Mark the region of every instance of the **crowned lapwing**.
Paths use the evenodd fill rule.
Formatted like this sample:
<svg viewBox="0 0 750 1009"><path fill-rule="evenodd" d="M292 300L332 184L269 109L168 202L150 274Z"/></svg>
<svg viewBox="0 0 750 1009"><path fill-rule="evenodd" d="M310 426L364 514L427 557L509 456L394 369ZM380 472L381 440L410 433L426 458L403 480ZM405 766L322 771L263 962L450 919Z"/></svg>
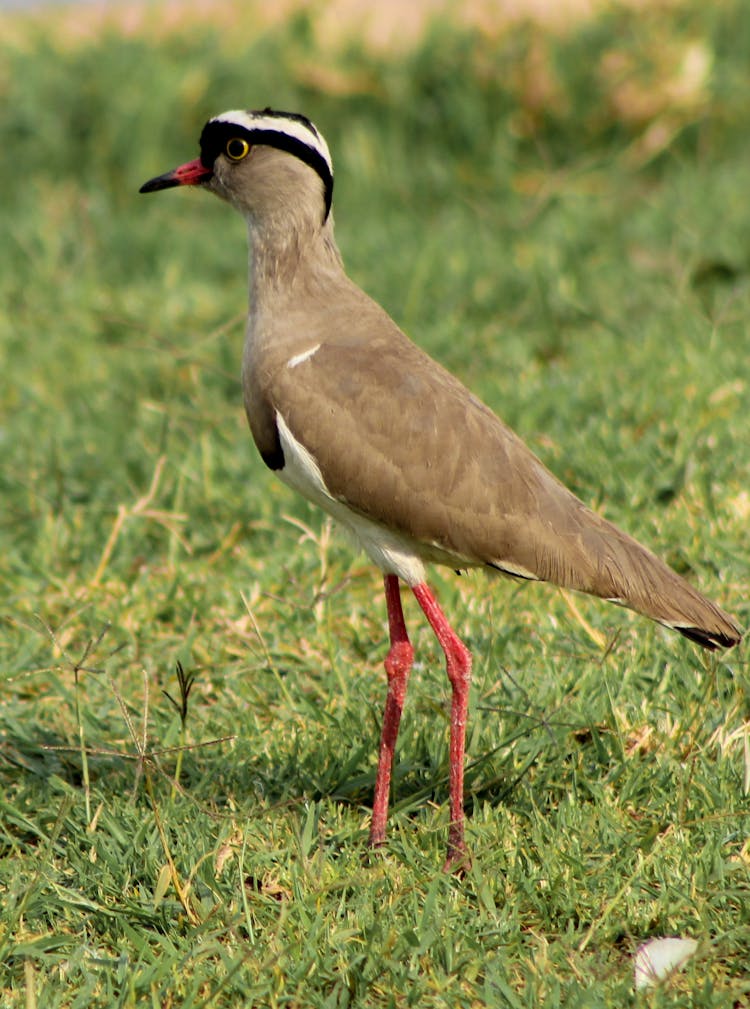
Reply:
<svg viewBox="0 0 750 1009"><path fill-rule="evenodd" d="M464 835L463 770L471 655L450 625L426 581L425 564L436 563L457 570L479 567L517 579L551 582L631 608L709 649L734 646L742 635L736 622L642 545L581 503L486 405L406 337L390 317L347 276L334 237L331 212L333 169L327 143L305 116L266 109L261 111L229 111L207 121L200 139L200 157L144 184L141 193L185 185L204 187L230 203L247 221L250 250L250 305L242 367L245 409L254 440L265 464L288 484L349 528L383 575L391 646L385 661L388 684L369 838L371 846L383 845L394 750L413 654L402 611L399 581L411 588L445 654L452 695L450 726L450 817L446 869L460 871L470 862Z"/></svg>

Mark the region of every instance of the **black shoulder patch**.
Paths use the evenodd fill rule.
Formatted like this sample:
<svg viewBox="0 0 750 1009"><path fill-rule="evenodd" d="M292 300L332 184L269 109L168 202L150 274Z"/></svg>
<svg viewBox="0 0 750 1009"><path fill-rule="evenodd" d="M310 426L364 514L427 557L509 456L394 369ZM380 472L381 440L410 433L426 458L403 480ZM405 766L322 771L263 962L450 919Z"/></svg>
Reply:
<svg viewBox="0 0 750 1009"><path fill-rule="evenodd" d="M278 471L283 469L285 465L285 458L281 444L279 443L271 450L261 452L261 457L268 468L273 471Z"/></svg>

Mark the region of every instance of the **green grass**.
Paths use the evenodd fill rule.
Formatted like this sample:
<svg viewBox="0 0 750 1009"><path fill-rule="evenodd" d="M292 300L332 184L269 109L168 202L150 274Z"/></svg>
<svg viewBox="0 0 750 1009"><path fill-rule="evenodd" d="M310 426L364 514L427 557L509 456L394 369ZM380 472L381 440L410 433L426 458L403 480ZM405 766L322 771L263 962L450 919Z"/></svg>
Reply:
<svg viewBox="0 0 750 1009"><path fill-rule="evenodd" d="M140 182L194 156L202 121L224 108L270 104L308 112L325 132L335 157L337 234L351 273L428 349L488 401L579 494L650 545L747 625L750 488L750 236L747 11L740 0L670 14L611 13L559 40L524 29L498 42L436 29L417 53L391 61L351 49L333 61L350 88L337 96L316 88L304 72L318 57L304 20L263 37L206 34L203 27L155 41L113 36L69 46L40 31L2 50L3 266L0 272L0 584L0 784L0 990L6 1007L451 1006L745 1006L750 1004L750 762L746 732L750 687L744 650L709 658L683 640L618 609L548 589L435 571L437 592L475 656L467 774L468 833L475 865L462 883L440 873L447 826L447 685L435 641L406 600L418 657L400 739L388 849L376 858L364 849L384 688L385 620L378 576L318 515L265 472L244 425L238 379L245 300L245 228L225 207L197 192L138 197ZM697 100L631 117L614 100L622 77L658 96L674 49L700 42L714 68ZM699 939L699 953L684 972L643 997L632 994L632 952L647 937L680 934ZM164 690L179 704L177 665L194 678L185 725ZM545 102L532 101L540 55L550 81Z"/></svg>

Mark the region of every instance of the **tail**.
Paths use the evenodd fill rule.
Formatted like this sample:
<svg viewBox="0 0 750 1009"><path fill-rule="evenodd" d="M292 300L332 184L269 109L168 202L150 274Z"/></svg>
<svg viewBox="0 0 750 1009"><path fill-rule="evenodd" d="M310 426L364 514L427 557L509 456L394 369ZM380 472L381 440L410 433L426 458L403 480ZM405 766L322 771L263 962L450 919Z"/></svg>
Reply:
<svg viewBox="0 0 750 1009"><path fill-rule="evenodd" d="M627 607L672 629L707 649L729 648L739 644L743 634L736 621L641 544L606 521L600 520L602 524L599 532L605 542L601 544L596 584L587 590L611 601Z"/></svg>
<svg viewBox="0 0 750 1009"><path fill-rule="evenodd" d="M703 595L644 546L583 504L560 486L560 496L547 510L553 517L551 521L537 521L530 530L528 521L524 522L522 533L515 538L513 555L489 561L492 566L508 574L551 582L558 585L590 594L631 609L672 629L709 650L732 647L740 642L743 633L735 620Z"/></svg>

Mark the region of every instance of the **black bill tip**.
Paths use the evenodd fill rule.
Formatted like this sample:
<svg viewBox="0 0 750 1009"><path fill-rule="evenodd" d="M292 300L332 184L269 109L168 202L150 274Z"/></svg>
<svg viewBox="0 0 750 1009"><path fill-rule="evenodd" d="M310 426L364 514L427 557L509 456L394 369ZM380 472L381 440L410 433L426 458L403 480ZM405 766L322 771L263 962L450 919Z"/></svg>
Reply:
<svg viewBox="0 0 750 1009"><path fill-rule="evenodd" d="M180 179L176 175L174 171L171 171L151 179L144 183L139 189L139 193L148 193L179 186L182 184Z"/></svg>

